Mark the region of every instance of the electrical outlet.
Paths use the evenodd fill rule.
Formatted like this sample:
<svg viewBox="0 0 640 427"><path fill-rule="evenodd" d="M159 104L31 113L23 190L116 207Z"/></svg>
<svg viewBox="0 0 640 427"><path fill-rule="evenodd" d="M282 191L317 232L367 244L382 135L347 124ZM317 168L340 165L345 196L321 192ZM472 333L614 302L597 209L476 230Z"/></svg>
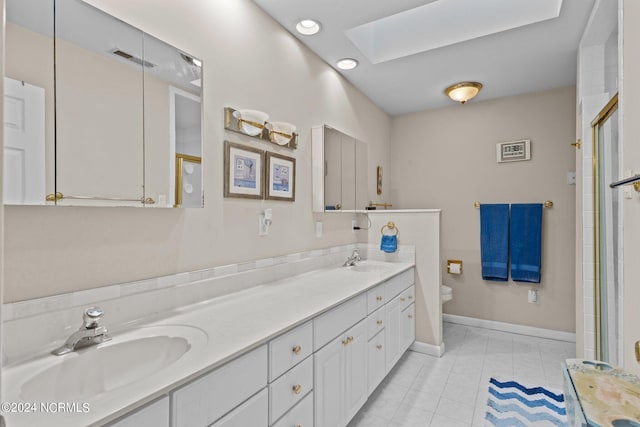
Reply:
<svg viewBox="0 0 640 427"><path fill-rule="evenodd" d="M528 303L537 304L538 304L538 290L534 289L530 289L528 292Z"/></svg>

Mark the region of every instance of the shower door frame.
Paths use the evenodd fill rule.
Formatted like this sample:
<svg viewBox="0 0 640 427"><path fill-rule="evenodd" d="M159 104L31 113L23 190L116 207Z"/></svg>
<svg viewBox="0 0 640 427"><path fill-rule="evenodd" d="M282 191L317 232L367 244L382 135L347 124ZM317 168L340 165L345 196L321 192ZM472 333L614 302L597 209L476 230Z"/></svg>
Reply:
<svg viewBox="0 0 640 427"><path fill-rule="evenodd" d="M599 133L600 128L619 110L618 93L616 93L594 119L591 123L592 130L593 152L593 200L594 264L594 303L595 359L604 360L621 365L623 354L620 347L622 340L622 306L617 304L618 311L615 315L617 319L617 334L615 338L616 352L618 360L609 361L609 355L604 353L611 347L603 348L603 338L610 338L602 335L607 333L603 328L603 303L607 304L602 297L603 286L607 287L607 283L602 283L601 276L602 272L601 259L601 247L603 232L612 232L619 233L620 223L612 230L601 230L600 194L599 189L602 184L600 175L599 150L601 143ZM619 275L617 300L622 289L621 270ZM622 256L622 253L618 253L618 258ZM618 137L618 144L621 142ZM617 263L618 259L613 260Z"/></svg>

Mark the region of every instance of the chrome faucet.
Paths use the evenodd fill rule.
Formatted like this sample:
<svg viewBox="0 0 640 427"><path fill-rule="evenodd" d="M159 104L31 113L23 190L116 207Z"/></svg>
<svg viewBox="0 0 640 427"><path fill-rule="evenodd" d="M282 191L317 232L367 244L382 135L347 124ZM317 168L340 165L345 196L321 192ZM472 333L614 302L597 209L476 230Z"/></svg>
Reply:
<svg viewBox="0 0 640 427"><path fill-rule="evenodd" d="M58 356L66 354L81 348L97 344L111 340L106 327L98 325L104 313L99 307L94 306L84 310L83 317L83 323L77 331L72 334L62 346L52 351L53 354Z"/></svg>
<svg viewBox="0 0 640 427"><path fill-rule="evenodd" d="M356 262L361 261L361 258L359 253L357 249L354 249L352 253L347 259L343 265L344 266L351 266L355 265Z"/></svg>

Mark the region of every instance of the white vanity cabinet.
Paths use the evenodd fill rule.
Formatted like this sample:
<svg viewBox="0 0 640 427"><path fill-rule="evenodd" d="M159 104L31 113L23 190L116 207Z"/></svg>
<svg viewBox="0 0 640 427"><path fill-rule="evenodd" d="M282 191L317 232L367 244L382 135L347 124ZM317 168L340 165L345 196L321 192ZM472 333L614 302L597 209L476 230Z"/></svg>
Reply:
<svg viewBox="0 0 640 427"><path fill-rule="evenodd" d="M275 427L345 427L415 339L415 302L414 269L411 268L333 307L329 310L273 338L268 342L238 357L147 405L113 422L110 427Z"/></svg>
<svg viewBox="0 0 640 427"><path fill-rule="evenodd" d="M112 423L108 424L109 427L169 427L169 415L170 407L169 398L166 396L142 408L136 410L122 418Z"/></svg>
<svg viewBox="0 0 640 427"><path fill-rule="evenodd" d="M267 346L264 345L234 360L175 391L171 394L172 412L172 427L182 427L207 426L213 423L248 399L267 385Z"/></svg>
<svg viewBox="0 0 640 427"><path fill-rule="evenodd" d="M363 320L339 336L314 354L315 404L315 426L320 427L338 427L346 425L367 400L367 372L367 321Z"/></svg>

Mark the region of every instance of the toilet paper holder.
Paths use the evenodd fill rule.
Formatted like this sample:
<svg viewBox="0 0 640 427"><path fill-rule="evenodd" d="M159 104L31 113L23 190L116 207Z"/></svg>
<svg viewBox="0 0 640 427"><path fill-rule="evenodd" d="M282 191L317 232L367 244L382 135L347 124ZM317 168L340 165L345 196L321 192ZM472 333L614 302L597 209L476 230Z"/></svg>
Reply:
<svg viewBox="0 0 640 427"><path fill-rule="evenodd" d="M447 260L447 273L452 274L462 274L463 263L462 260Z"/></svg>

